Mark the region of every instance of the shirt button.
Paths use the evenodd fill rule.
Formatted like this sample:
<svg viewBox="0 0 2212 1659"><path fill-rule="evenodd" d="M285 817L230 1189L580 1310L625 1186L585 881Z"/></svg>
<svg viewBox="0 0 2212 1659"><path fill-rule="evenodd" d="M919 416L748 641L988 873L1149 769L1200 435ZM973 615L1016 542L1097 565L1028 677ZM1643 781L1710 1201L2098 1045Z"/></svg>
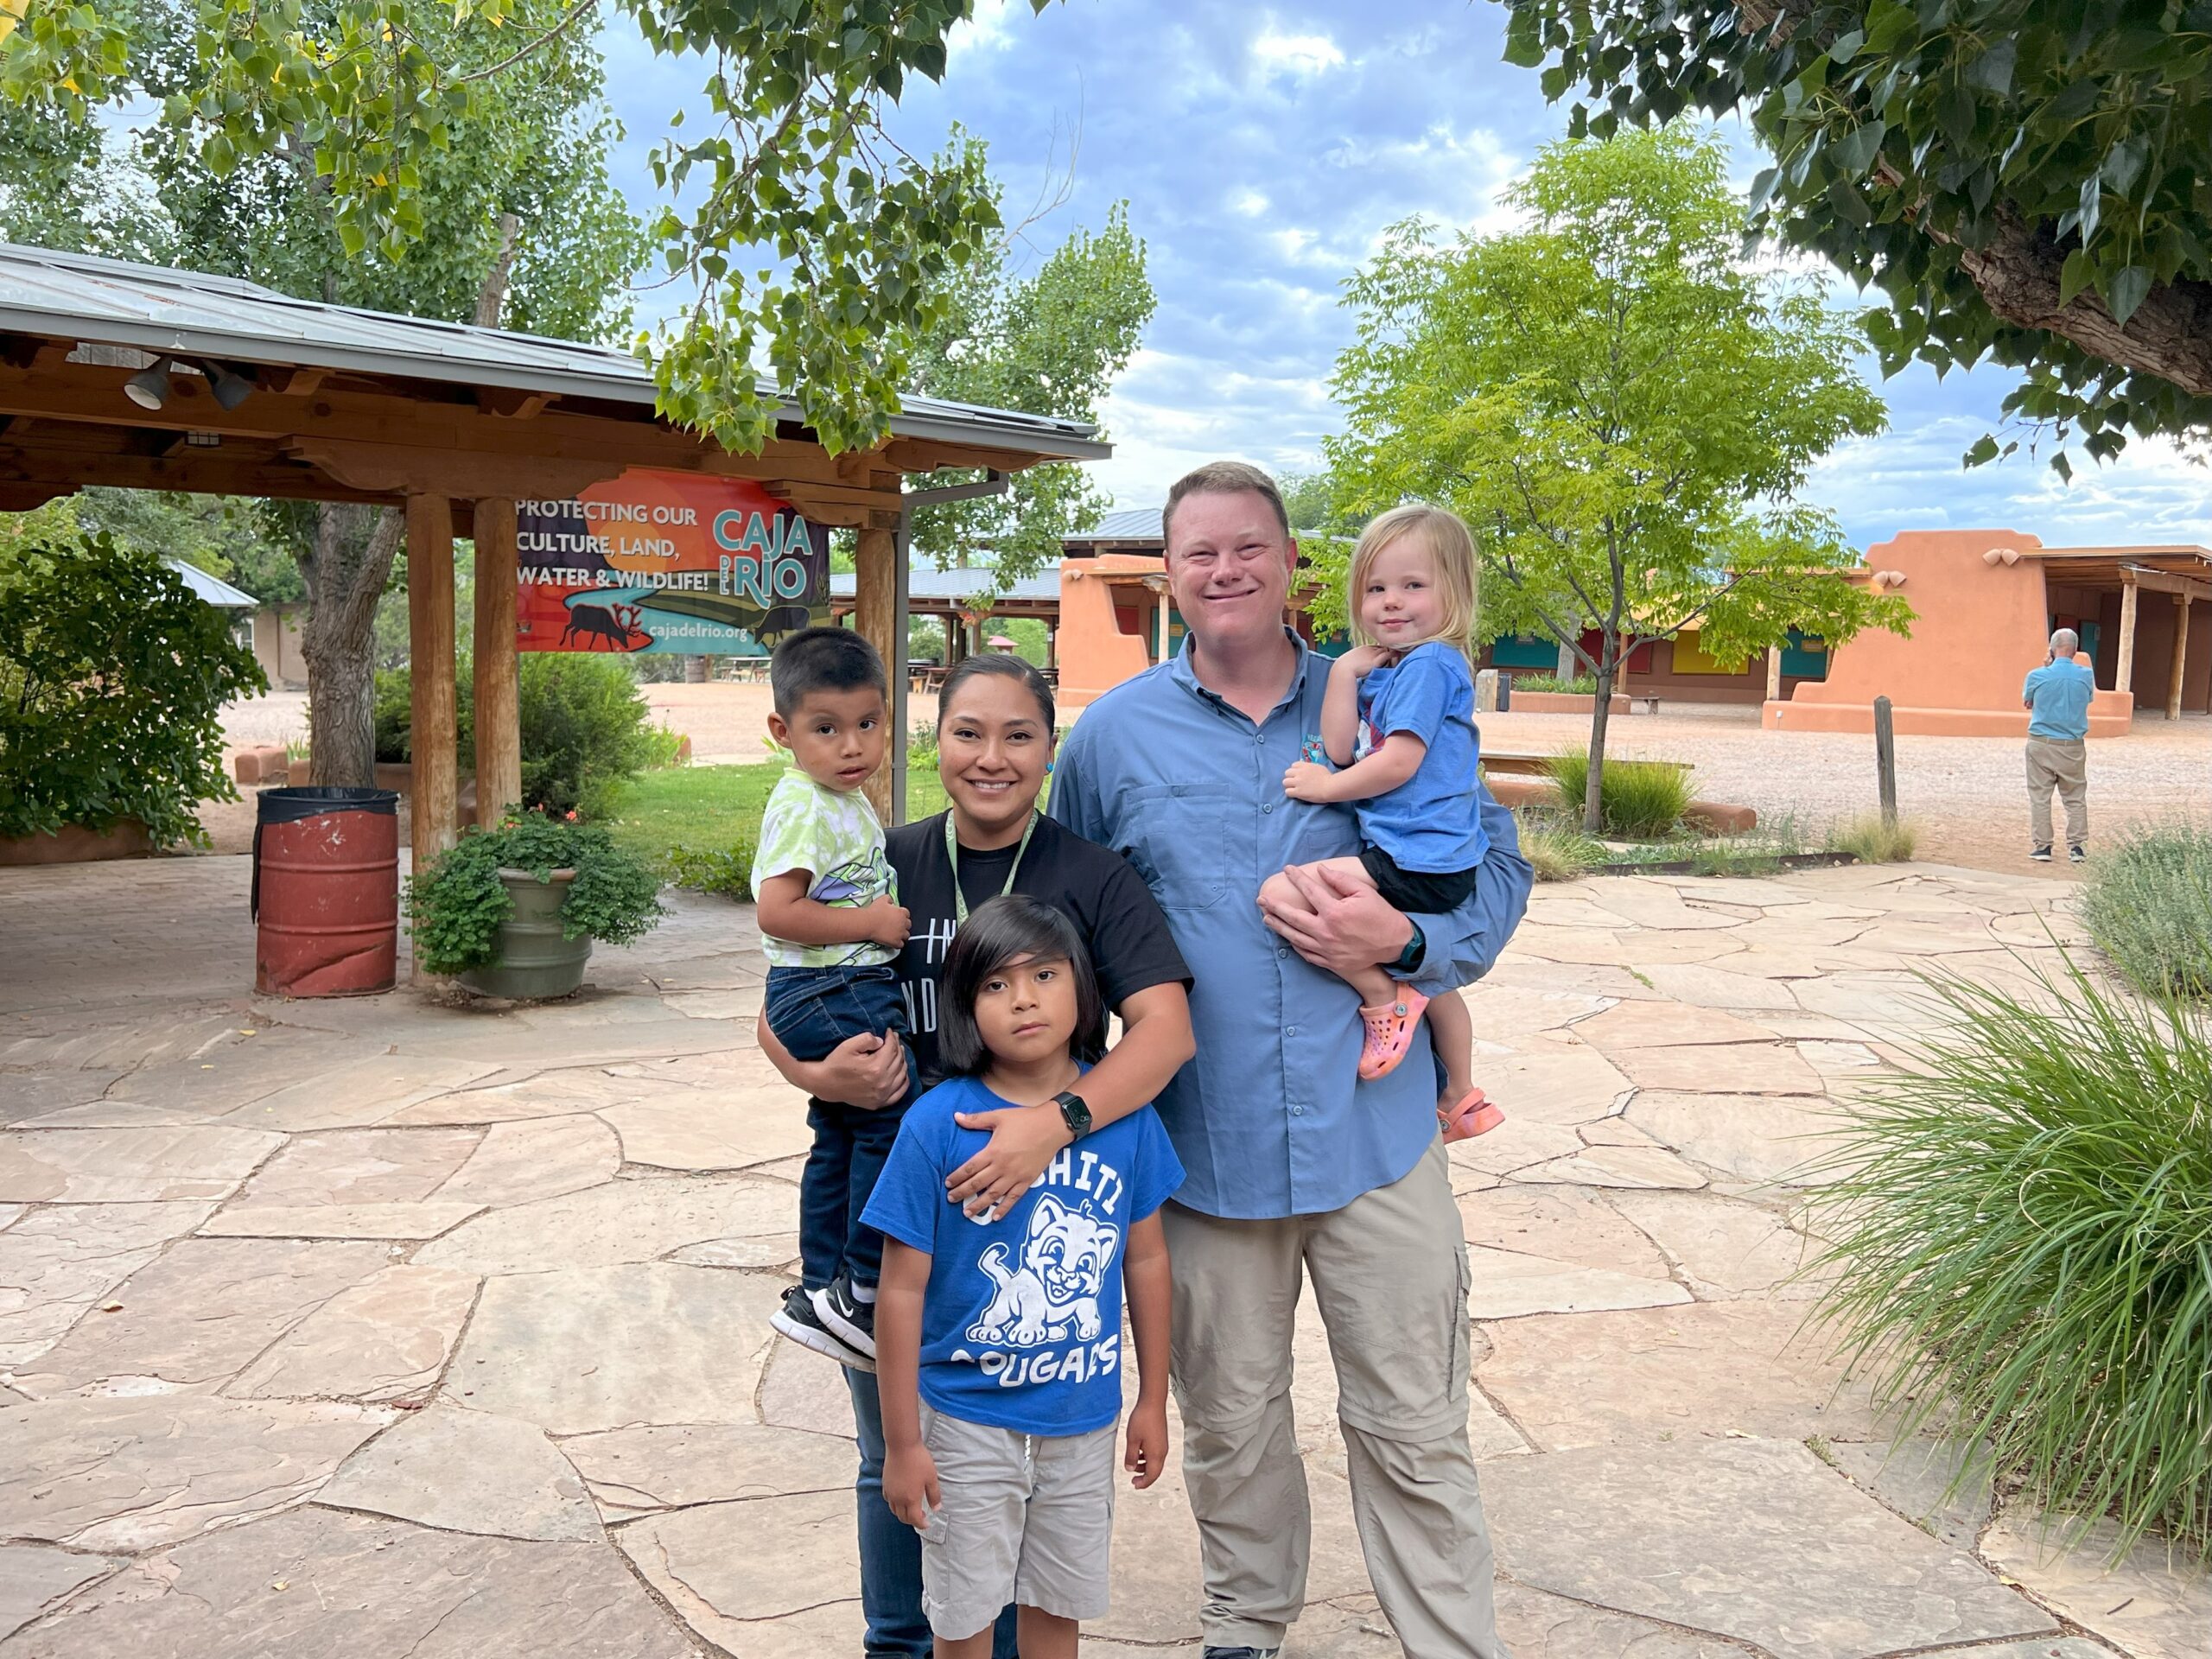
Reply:
<svg viewBox="0 0 2212 1659"><path fill-rule="evenodd" d="M1297 1116L1303 1116L1306 1109L1301 1105L1294 1104L1291 1109L1293 1115Z"/></svg>
<svg viewBox="0 0 2212 1659"><path fill-rule="evenodd" d="M1271 814L1274 808L1273 804L1263 804L1262 809L1263 814Z"/></svg>
<svg viewBox="0 0 2212 1659"><path fill-rule="evenodd" d="M1292 1026L1286 1028L1286 1035L1292 1036L1296 1036L1298 1028L1294 1026Z"/></svg>
<svg viewBox="0 0 2212 1659"><path fill-rule="evenodd" d="M1287 957L1289 953L1287 947L1279 947L1275 953L1278 959L1282 959Z"/></svg>

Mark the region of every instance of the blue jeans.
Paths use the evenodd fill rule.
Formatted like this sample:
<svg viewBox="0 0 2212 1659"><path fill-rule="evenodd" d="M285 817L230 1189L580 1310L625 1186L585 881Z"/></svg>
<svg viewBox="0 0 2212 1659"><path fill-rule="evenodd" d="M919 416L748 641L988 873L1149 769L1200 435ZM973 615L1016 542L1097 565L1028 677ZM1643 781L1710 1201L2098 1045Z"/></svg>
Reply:
<svg viewBox="0 0 2212 1659"><path fill-rule="evenodd" d="M914 1090L913 1061L909 1050L907 1095L891 1106L875 1111L817 1100L810 1103L808 1121L814 1137L800 1185L799 1239L804 1283L818 1289L844 1272L855 1284L873 1286L880 1274L881 1236L861 1224L861 1215L895 1139L904 1105ZM850 1037L862 1033L905 1033L904 1001L894 971L888 966L820 969L770 968L765 1007L770 1027L796 1059L818 1061Z"/></svg>
<svg viewBox="0 0 2212 1659"><path fill-rule="evenodd" d="M868 1656L897 1656L903 1659L925 1659L932 1650L931 1635L922 1606L919 1536L893 1514L881 1495L885 1446L876 1376L848 1369L844 1373L852 1398L861 1459L856 1489L861 1595L866 1627L865 1646ZM1015 1610L1011 1605L1001 1613L994 1630L993 1659L1017 1659Z"/></svg>

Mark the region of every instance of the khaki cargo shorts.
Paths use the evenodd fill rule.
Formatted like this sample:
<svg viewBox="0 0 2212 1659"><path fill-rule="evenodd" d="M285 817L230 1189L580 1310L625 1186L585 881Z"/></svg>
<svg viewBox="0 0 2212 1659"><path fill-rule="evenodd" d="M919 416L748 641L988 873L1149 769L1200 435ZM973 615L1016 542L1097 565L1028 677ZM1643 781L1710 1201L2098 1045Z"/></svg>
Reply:
<svg viewBox="0 0 2212 1659"><path fill-rule="evenodd" d="M957 1641L982 1630L1012 1602L1074 1620L1098 1619L1108 1611L1117 1424L1074 1436L1038 1436L972 1423L937 1412L921 1402L922 1436L937 1469L942 1501L920 1532L924 1610L936 1637Z"/></svg>

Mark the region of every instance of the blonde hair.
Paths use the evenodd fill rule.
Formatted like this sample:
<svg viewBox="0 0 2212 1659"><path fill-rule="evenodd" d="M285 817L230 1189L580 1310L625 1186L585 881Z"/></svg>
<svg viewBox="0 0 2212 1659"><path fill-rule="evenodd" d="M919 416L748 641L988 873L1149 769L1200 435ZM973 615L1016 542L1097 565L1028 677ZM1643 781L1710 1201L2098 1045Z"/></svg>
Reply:
<svg viewBox="0 0 2212 1659"><path fill-rule="evenodd" d="M1432 558L1442 609L1439 629L1432 638L1470 655L1478 618L1478 575L1474 540L1464 520L1447 510L1414 502L1377 515L1364 529L1351 556L1346 598L1349 628L1357 644L1377 645L1360 622L1360 599L1374 563L1385 549L1407 535L1420 534Z"/></svg>

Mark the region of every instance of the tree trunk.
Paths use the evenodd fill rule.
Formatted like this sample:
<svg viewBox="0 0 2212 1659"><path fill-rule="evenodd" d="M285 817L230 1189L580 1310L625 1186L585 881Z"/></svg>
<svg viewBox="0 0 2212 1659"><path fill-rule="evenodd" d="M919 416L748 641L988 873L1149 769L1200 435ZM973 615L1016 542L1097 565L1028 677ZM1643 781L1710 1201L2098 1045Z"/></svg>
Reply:
<svg viewBox="0 0 2212 1659"><path fill-rule="evenodd" d="M301 646L308 668L313 777L318 785L369 787L374 784L373 693L373 631L375 613L405 529L403 517L391 509L326 503L318 505L312 550L300 558L310 608Z"/></svg>
<svg viewBox="0 0 2212 1659"><path fill-rule="evenodd" d="M1609 633L1604 640L1598 668L1590 736L1583 826L1585 833L1594 837L1600 835L1604 828L1602 791L1605 743L1611 695L1619 658L1618 638Z"/></svg>

